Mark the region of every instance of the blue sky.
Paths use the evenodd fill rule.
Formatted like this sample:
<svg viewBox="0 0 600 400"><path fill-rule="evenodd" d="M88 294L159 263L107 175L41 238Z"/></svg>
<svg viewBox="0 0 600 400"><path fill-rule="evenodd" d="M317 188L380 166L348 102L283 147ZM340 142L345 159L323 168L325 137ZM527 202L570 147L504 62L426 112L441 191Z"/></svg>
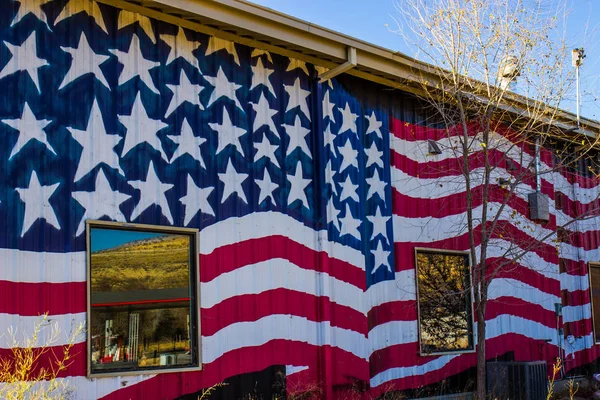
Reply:
<svg viewBox="0 0 600 400"><path fill-rule="evenodd" d="M136 231L132 231L109 229L92 229L91 234L91 251L93 252L119 246L125 243L131 242L144 239L152 238L166 235L159 233L153 233Z"/></svg>
<svg viewBox="0 0 600 400"><path fill-rule="evenodd" d="M310 22L411 56L416 54L407 47L401 37L390 32L385 24L393 25L392 16L399 15L394 7L393 0L308 0L252 0L256 3ZM600 0L571 0L569 4L571 11L569 17L567 29L567 40L571 47L584 47L587 55L581 73L582 91L585 95L582 104L582 115L589 118L600 120L600 100L595 99L600 96L600 47L598 29L600 18ZM575 99L565 102L563 108L575 112Z"/></svg>

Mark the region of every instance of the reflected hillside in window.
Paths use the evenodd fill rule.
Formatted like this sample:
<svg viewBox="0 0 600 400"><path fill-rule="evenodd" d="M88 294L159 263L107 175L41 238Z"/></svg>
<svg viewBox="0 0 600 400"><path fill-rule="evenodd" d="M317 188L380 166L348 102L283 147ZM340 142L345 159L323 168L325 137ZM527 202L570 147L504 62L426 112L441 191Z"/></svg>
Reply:
<svg viewBox="0 0 600 400"><path fill-rule="evenodd" d="M94 226L90 231L90 258L91 310L90 327L92 371L102 373L119 371L197 366L198 361L193 350L197 343L193 338L192 325L196 319L192 302L194 297L191 276L196 265L192 257L197 257L194 242L195 235L164 232L142 231L138 229L114 229Z"/></svg>
<svg viewBox="0 0 600 400"><path fill-rule="evenodd" d="M138 290L165 289L187 287L189 283L189 277L190 237L186 235L141 232L135 231L124 231L112 229L94 229L91 234L92 291L105 292L116 292Z"/></svg>

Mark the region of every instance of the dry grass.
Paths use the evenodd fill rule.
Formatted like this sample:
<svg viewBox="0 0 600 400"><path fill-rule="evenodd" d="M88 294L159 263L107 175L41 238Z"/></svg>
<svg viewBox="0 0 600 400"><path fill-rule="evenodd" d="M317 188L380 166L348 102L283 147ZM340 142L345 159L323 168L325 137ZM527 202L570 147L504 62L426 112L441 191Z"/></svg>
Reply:
<svg viewBox="0 0 600 400"><path fill-rule="evenodd" d="M67 381L58 378L59 374L68 368L73 359L72 349L78 336L85 331L83 324L75 327L65 346L56 346L61 334L57 323L52 323L48 318L48 314L43 314L36 325L30 337L24 335L22 339L18 340L18 332L11 327L7 333L9 340L11 355L0 359L0 398L8 400L35 399L35 400L66 399L73 389L69 387Z"/></svg>

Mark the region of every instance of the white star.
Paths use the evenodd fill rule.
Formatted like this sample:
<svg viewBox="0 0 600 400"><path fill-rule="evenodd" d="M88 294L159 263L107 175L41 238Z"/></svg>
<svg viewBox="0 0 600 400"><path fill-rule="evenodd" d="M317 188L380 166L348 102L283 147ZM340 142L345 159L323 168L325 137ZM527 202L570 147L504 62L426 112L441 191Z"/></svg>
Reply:
<svg viewBox="0 0 600 400"><path fill-rule="evenodd" d="M375 274L378 269L381 265L387 267L388 272L392 272L389 263L389 256L391 252L383 250L382 244L379 240L376 250L372 251L374 258L373 270L372 270L371 274Z"/></svg>
<svg viewBox="0 0 600 400"><path fill-rule="evenodd" d="M325 147L329 146L329 150L335 155L334 146L334 140L338 137L334 134L333 134L330 128L330 124L329 126L328 124L324 131L324 147Z"/></svg>
<svg viewBox="0 0 600 400"><path fill-rule="evenodd" d="M139 76L141 82L142 82L152 91L157 94L161 94L154 84L149 70L160 66L160 62L148 60L142 55L138 34L133 34L129 47L127 51L123 51L116 49L108 50L118 58L119 63L123 65L123 68L119 76L118 85L122 85L134 78L134 77Z"/></svg>
<svg viewBox="0 0 600 400"><path fill-rule="evenodd" d="M378 149L376 144L374 141L369 148L365 151L366 156L367 154L366 168L367 168L372 165L376 165L380 167L381 168L383 168L383 159L382 161L383 152Z"/></svg>
<svg viewBox="0 0 600 400"><path fill-rule="evenodd" d="M174 94L170 101L169 106L165 114L165 118L171 115L178 107L186 102L199 107L201 111L205 109L201 102L199 96L204 87L198 84L192 84L188 78L184 69L181 69L179 83L178 85L174 84L165 84Z"/></svg>
<svg viewBox="0 0 600 400"><path fill-rule="evenodd" d="M217 77L203 76L214 88L213 92L212 92L207 105L207 109L209 107L216 101L222 97L225 97L234 102L234 103L243 113L244 110L236 95L236 91L242 87L242 85L237 84L233 81L229 81L227 77L220 66L216 76Z"/></svg>
<svg viewBox="0 0 600 400"><path fill-rule="evenodd" d="M121 175L125 175L119 164L119 157L114 148L121 141L122 137L114 134L107 134L100 109L96 100L94 99L85 131L70 127L66 128L71 132L73 138L82 146L82 151L77 169L75 175L74 182L76 182L93 170L99 164L104 163L109 167L117 170Z"/></svg>
<svg viewBox="0 0 600 400"><path fill-rule="evenodd" d="M302 89L300 83L300 78L296 78L296 79L293 85L284 85L285 90L289 96L289 100L286 109L286 113L291 110L297 107L300 107L300 111L310 120L310 114L308 105L307 101L307 97L310 95L310 91Z"/></svg>
<svg viewBox="0 0 600 400"><path fill-rule="evenodd" d="M259 85L263 85L276 97L275 91L269 79L269 76L274 73L274 70L270 69L264 67L261 59L259 58L256 66L251 67L253 73L251 86L249 90L259 86Z"/></svg>
<svg viewBox="0 0 600 400"><path fill-rule="evenodd" d="M25 102L21 117L18 119L5 119L0 121L19 131L19 136L15 144L12 149L9 160L19 152L30 140L35 140L46 146L49 151L56 155L56 152L48 141L47 135L44 130L46 126L50 124L50 120L43 119L39 120L34 115L27 102Z"/></svg>
<svg viewBox="0 0 600 400"><path fill-rule="evenodd" d="M308 70L305 62L297 59L291 58L290 57L290 61L285 72L292 71L299 68L300 69L305 72L305 74L309 75L309 71Z"/></svg>
<svg viewBox="0 0 600 400"><path fill-rule="evenodd" d="M187 154L189 155L200 163L201 167L206 169L206 167L201 154L200 147L207 140L204 138L195 136L191 127L188 122L186 117L184 117L182 124L180 135L167 135L167 137L177 144L179 145L171 158L172 161Z"/></svg>
<svg viewBox="0 0 600 400"><path fill-rule="evenodd" d="M294 125L290 125L284 124L282 125L285 129L290 139L288 146L286 155L290 155L296 148L300 148L309 158L312 158L310 150L306 141L306 136L310 133L310 129L305 128L301 126L301 122L299 116L297 115L294 122Z"/></svg>
<svg viewBox="0 0 600 400"><path fill-rule="evenodd" d="M315 65L314 67L318 75L320 75L330 70L329 69L329 68L324 67ZM332 79L328 79L326 82L332 90L334 88Z"/></svg>
<svg viewBox="0 0 600 400"><path fill-rule="evenodd" d="M218 133L218 147L215 154L219 154L223 150L229 145L232 144L238 153L243 157L244 155L244 151L240 141L240 137L246 134L247 130L232 124L229 112L225 107L224 109L223 116L223 120L221 124L215 123L209 123L210 128Z"/></svg>
<svg viewBox="0 0 600 400"><path fill-rule="evenodd" d="M371 115L366 117L368 121L369 125L367 129L365 134L367 135L370 133L374 132L380 138L382 138L382 135L380 129L382 126L382 122L378 121L374 111L372 111Z"/></svg>
<svg viewBox="0 0 600 400"><path fill-rule="evenodd" d="M269 62L273 63L273 61L270 53L266 50L265 50L254 48L251 54L251 58L258 57L262 55L266 55Z"/></svg>
<svg viewBox="0 0 600 400"><path fill-rule="evenodd" d="M330 91L326 91L323 101L322 105L323 115L323 120L325 120L328 116L331 122L335 122L335 118L333 112L335 105L330 99Z"/></svg>
<svg viewBox="0 0 600 400"><path fill-rule="evenodd" d="M352 215L350 207L347 203L346 208L345 217L338 219L341 224L340 237L348 234L360 240L360 232L359 228L362 222L360 219L355 219Z"/></svg>
<svg viewBox="0 0 600 400"><path fill-rule="evenodd" d="M338 147L339 152L342 158L341 167L340 165L339 171L342 172L347 168L351 166L358 168L358 151L353 148L350 138L348 138L345 143L344 146Z"/></svg>
<svg viewBox="0 0 600 400"><path fill-rule="evenodd" d="M263 135L263 138L261 142L254 142L254 147L257 151L254 157L254 161L259 161L262 157L266 157L270 162L277 166L278 161L275 155L275 152L279 146L277 145L272 145L266 135Z"/></svg>
<svg viewBox="0 0 600 400"><path fill-rule="evenodd" d="M357 119L359 115L352 113L352 112L347 101L345 107L343 110L338 107L338 109L342 114L342 126L338 132L343 133L349 130L357 134L356 118Z"/></svg>
<svg viewBox="0 0 600 400"><path fill-rule="evenodd" d="M34 30L25 41L19 46L11 44L5 41L4 42L12 56L9 61L5 64L0 72L0 79L13 74L19 71L26 71L36 86L38 93L41 93L39 81L39 68L49 65L47 61L38 57L37 52L36 32Z"/></svg>
<svg viewBox="0 0 600 400"><path fill-rule="evenodd" d="M237 194L238 198L247 204L248 203L243 189L242 184L248 177L248 174L242 173L238 173L236 169L232 166L231 160L228 160L228 164L225 173L218 173L219 178L224 184L222 200L221 201L222 205L233 193Z"/></svg>
<svg viewBox="0 0 600 400"><path fill-rule="evenodd" d="M117 191L113 191L104 173L102 167L98 172L95 182L95 189L93 192L81 191L73 192L72 196L85 210L84 214L79 224L76 234L78 236L85 231L85 221L88 219L98 219L103 217L107 217L114 221L126 222L126 218L119 208L122 203L131 198L131 196Z"/></svg>
<svg viewBox="0 0 600 400"><path fill-rule="evenodd" d="M24 217L20 236L22 237L38 219L44 219L47 224L51 225L59 231L61 228L54 210L49 200L60 184L60 182L51 185L41 186L35 170L31 174L28 188L15 188L21 199L25 204Z"/></svg>
<svg viewBox="0 0 600 400"><path fill-rule="evenodd" d="M165 193L167 191L174 187L174 185L162 183L157 175L152 161L150 161L146 178L144 181L133 181L127 182L133 187L140 191L140 199L133 211L130 219L133 221L142 214L141 213L153 205L157 205L170 223L173 224L173 219Z"/></svg>
<svg viewBox="0 0 600 400"><path fill-rule="evenodd" d="M332 188L332 193L335 193L336 196L338 196L337 188L333 179L337 173L337 171L333 170L332 167L332 162L330 158L327 163L325 169L325 182L331 184Z"/></svg>
<svg viewBox="0 0 600 400"><path fill-rule="evenodd" d="M288 197L288 205L290 205L297 200L301 201L305 207L309 208L309 204L306 195L305 191L306 187L310 184L311 180L309 179L305 179L302 177L303 173L302 163L298 161L293 175L288 175L287 177L291 184L291 186Z"/></svg>
<svg viewBox="0 0 600 400"><path fill-rule="evenodd" d="M228 53L233 56L234 61L239 67L240 62L235 46L234 42L226 40L213 36L209 37L209 43L206 50L205 57L209 55L220 50L224 50Z"/></svg>
<svg viewBox="0 0 600 400"><path fill-rule="evenodd" d="M391 216L383 217L379 208L380 207L376 206L376 211L374 216L367 216L367 218L373 225L373 232L371 236L371 240L374 240L378 235L382 235L384 242L387 243L387 222L390 220Z"/></svg>
<svg viewBox="0 0 600 400"><path fill-rule="evenodd" d="M266 167L262 180L256 179L254 180L259 187L260 191L258 203L259 205L265 200L270 197L272 205L276 205L275 199L273 195L273 191L278 188L277 184L272 182L270 175Z"/></svg>
<svg viewBox="0 0 600 400"><path fill-rule="evenodd" d="M62 10L55 20L53 25L56 25L62 21L78 14L84 12L94 19L95 23L108 35L108 31L106 27L102 13L96 1L84 0L70 0L63 8Z"/></svg>
<svg viewBox="0 0 600 400"><path fill-rule="evenodd" d="M358 185L354 184L351 179L350 175L347 175L346 179L341 184L342 190L339 201L341 202L349 198L353 199L354 201L359 202L359 196L357 192L358 188Z"/></svg>
<svg viewBox="0 0 600 400"><path fill-rule="evenodd" d="M200 42L193 40L188 40L188 39L183 28L179 27L176 35L166 34L160 34L160 39L166 43L170 48L170 50L165 65L168 65L178 58L181 58L185 60L194 67L199 69L198 58L192 53L200 46Z"/></svg>
<svg viewBox="0 0 600 400"><path fill-rule="evenodd" d="M267 125L270 130L278 137L280 137L273 120L273 116L279 111L271 109L269 103L263 93L261 93L258 103L250 103L252 107L256 113L256 116L253 122L253 131L255 132L264 125Z"/></svg>
<svg viewBox="0 0 600 400"><path fill-rule="evenodd" d="M90 47L84 32L82 30L80 37L79 42L76 48L61 47L62 50L72 55L71 65L60 86L59 91L72 82L85 75L91 74L103 84L106 88L110 89L109 85L105 78L100 66L110 58L110 56L98 54Z"/></svg>
<svg viewBox="0 0 600 400"><path fill-rule="evenodd" d="M29 14L33 14L36 18L46 24L49 30L50 28L47 18L46 14L42 10L41 6L53 0L19 0L20 5L18 11L11 23L10 27L12 27L19 23L23 18Z"/></svg>
<svg viewBox="0 0 600 400"><path fill-rule="evenodd" d="M341 229L340 222L338 218L340 212L335 206L333 201L333 197L329 197L326 209L327 221L329 223L331 222L338 231Z"/></svg>
<svg viewBox="0 0 600 400"><path fill-rule="evenodd" d="M376 194L380 197L381 200L385 200L385 194L386 182L381 180L380 174L378 169L376 169L373 177L365 179L368 183L369 187L367 195L367 200Z"/></svg>
<svg viewBox="0 0 600 400"><path fill-rule="evenodd" d="M119 13L117 25L117 31L123 28L138 22L140 27L146 34L153 43L156 44L156 39L150 18L144 15L124 10L121 10Z"/></svg>
<svg viewBox="0 0 600 400"><path fill-rule="evenodd" d="M147 114L142 101L140 93L138 92L134 101L131 112L129 116L123 115L118 116L119 122L126 127L127 131L121 157L125 157L132 149L142 143L146 143L153 147L155 150L160 152L162 157L168 162L168 159L162 147L161 141L156 133L169 125L159 120L150 119Z"/></svg>
<svg viewBox="0 0 600 400"><path fill-rule="evenodd" d="M214 211L208 200L208 196L213 192L214 188L212 187L201 188L196 185L191 175L188 175L187 180L187 195L183 197L179 200L185 207L185 211L184 226L187 226L194 217L200 212L210 215L215 216Z"/></svg>

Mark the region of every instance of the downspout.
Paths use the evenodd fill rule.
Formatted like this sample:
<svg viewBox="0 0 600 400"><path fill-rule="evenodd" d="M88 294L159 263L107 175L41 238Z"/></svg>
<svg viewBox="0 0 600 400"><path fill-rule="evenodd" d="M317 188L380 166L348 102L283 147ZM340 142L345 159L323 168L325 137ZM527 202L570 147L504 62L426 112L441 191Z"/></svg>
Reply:
<svg viewBox="0 0 600 400"><path fill-rule="evenodd" d="M318 81L323 82L331 79L355 67L357 64L356 48L352 47L347 47L347 61L340 65L318 75Z"/></svg>

